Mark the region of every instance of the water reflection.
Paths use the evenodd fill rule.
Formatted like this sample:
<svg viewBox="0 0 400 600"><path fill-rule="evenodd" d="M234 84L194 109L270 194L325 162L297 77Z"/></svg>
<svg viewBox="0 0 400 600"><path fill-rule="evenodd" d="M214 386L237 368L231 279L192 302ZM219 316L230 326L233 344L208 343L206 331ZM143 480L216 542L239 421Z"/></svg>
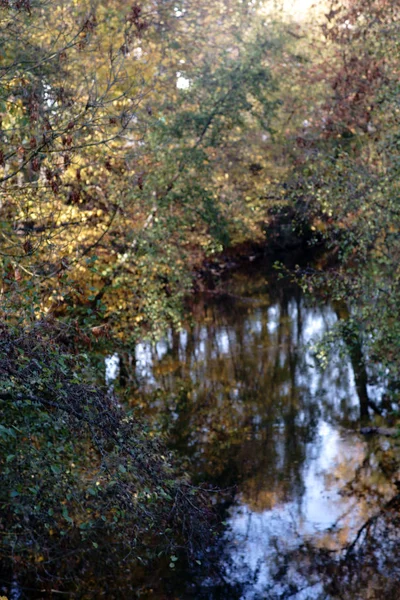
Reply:
<svg viewBox="0 0 400 600"><path fill-rule="evenodd" d="M340 548L346 540L350 530L354 530L363 519L357 498L343 498L339 490L344 474L338 475L336 470L344 466L349 476L359 466L364 455L364 444L353 435L341 436L335 428L321 420L315 440L307 444L305 461L301 470L303 485L302 493L282 501L275 497L271 508L264 507L260 510L244 495L240 495L240 501L231 509L229 530L226 536L227 549L227 574L231 582L252 579L252 585L244 591L242 598L259 598L268 590L270 597L287 597L285 593L290 587L295 598L320 598L321 584L313 584L312 579L302 577L294 571L284 585L279 570L281 566L277 557L286 557L302 544L305 538L313 538L314 542L326 548ZM306 595L293 593L294 589L307 590Z"/></svg>
<svg viewBox="0 0 400 600"><path fill-rule="evenodd" d="M359 397L359 373L354 374L351 358L345 358L340 343L324 370L317 368L313 346L338 320L338 311L329 303L311 302L303 297L299 289L288 282L266 281L265 275L251 278L238 274L224 289L224 294L202 295L193 307L193 324L178 334L172 334L154 347L144 343L136 348L136 377L142 384L142 407L151 415L163 416L174 446L185 456L190 456L199 479L224 488L235 486L236 494L227 518L228 525L224 540L225 581L232 586L242 586L241 598L321 598L322 584L316 574L301 575L293 563L287 564L287 556L311 539L315 547L330 551L343 547L374 510L368 494L344 493L356 474L368 468L367 444L356 432L360 416L366 416L365 397ZM389 478L377 473L373 486L378 498L389 499L394 491ZM205 579L211 590L208 597L213 598L212 580Z"/></svg>

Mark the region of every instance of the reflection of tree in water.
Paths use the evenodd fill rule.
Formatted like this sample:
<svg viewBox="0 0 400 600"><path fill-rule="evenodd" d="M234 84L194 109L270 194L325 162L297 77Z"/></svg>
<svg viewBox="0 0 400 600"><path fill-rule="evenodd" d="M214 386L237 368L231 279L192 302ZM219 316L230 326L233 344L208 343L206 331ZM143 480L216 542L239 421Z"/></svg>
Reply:
<svg viewBox="0 0 400 600"><path fill-rule="evenodd" d="M355 534L353 542L342 552L337 553L325 548L319 548L310 542L305 542L292 553L280 553L278 544L273 576L274 580L269 590L264 590L270 600L294 597L337 600L399 600L400 568L398 558L400 550L400 497L398 493L374 515L365 522ZM279 593L275 593L277 583L279 583Z"/></svg>
<svg viewBox="0 0 400 600"><path fill-rule="evenodd" d="M223 486L241 484L246 499L256 511L294 495L300 498L302 491L302 466L306 458L306 445L317 436L318 421L325 415L328 420L351 416L350 407L333 407L323 396L333 377L344 379L341 373L313 374L317 391L310 395L304 341L304 320L314 316L324 320L332 317L332 309L309 307L296 286L275 284L267 288L264 280L258 290L249 297L240 280L235 282L234 294L203 296L194 307L195 322L184 337L172 336L167 354L155 363L154 371L158 389L158 412L167 414L174 446L194 459L198 473Z"/></svg>
<svg viewBox="0 0 400 600"><path fill-rule="evenodd" d="M301 494L302 483L300 469L305 457L305 446L315 434L319 413L318 402L310 402L305 389L296 382L296 373L301 367L298 348L302 343L302 315L304 308L299 292L287 291L278 286L272 295L249 299L228 295L215 299L203 298L196 307L196 317L200 320L188 331L185 344L180 344L175 335L168 354L155 369L157 382L165 393L164 401L168 406L174 418L170 431L176 447L195 458L198 471L224 486L247 481L243 492L254 505L261 501L260 509L275 497L282 501L297 487L296 495ZM273 306L277 315L272 323L267 309ZM174 367L163 373L163 367L169 363ZM289 315L290 311L297 314L295 320Z"/></svg>
<svg viewBox="0 0 400 600"><path fill-rule="evenodd" d="M251 280L252 290L248 292L249 278L238 276L230 288L226 285L223 293L203 294L193 307L193 323L184 334L172 334L162 355L155 349L152 355L154 379L151 392L143 397L157 419L163 418L173 446L184 456L190 456L199 480L206 480L222 488L237 487L241 504L249 511L249 517L295 503L300 513L305 491L305 473L312 453L318 450L321 422L336 428L342 426L357 426L360 415L365 413L365 398L355 394L361 389L358 373L352 385L351 368L358 359L354 352L349 362L331 362L323 373L317 370L312 354L305 346L315 333L327 331L340 315L329 305L318 306L306 300L297 287L276 281L267 286L264 277ZM302 537L295 529L290 533L297 543L289 548L280 537L269 536L269 545L275 549L270 578L259 598L290 598L304 588L304 598L345 598L346 580L351 583L350 563L375 557L371 544L365 540L365 557L360 551L361 539L346 559L339 560L338 548L345 546L355 535L349 516L343 518L336 531L327 531L324 539ZM335 488L343 486L343 493L359 499L361 517L368 519L378 504L387 501L392 487L377 477L384 453L373 448L355 472L349 457L342 456L335 472L329 474ZM255 589L258 574L243 563L240 580L212 578L212 598L241 598L241 589ZM383 527L386 521L380 516L368 529L368 535L378 526ZM225 568L229 569L229 552L224 554ZM379 536L369 535L378 544Z"/></svg>
<svg viewBox="0 0 400 600"><path fill-rule="evenodd" d="M345 515L324 534L303 538L296 548L288 551L278 535L273 541L275 552L270 581L263 591L270 600L281 598L341 600L395 600L399 599L400 567L398 560L400 548L400 494L396 493L400 485L399 479L400 445L397 440L390 440L377 436L369 439L364 459L357 469L343 471L343 464L339 465L334 476L339 477L342 484L342 493L357 500L359 511L359 525L355 527L353 514Z"/></svg>

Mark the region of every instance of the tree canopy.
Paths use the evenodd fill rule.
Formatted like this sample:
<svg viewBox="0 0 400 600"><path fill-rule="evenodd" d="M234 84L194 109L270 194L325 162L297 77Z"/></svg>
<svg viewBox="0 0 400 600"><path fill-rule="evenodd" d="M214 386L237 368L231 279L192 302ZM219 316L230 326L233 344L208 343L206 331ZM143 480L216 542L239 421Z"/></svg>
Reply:
<svg viewBox="0 0 400 600"><path fill-rule="evenodd" d="M117 2L95 3L84 7L79 3L44 3L3 7L3 55L7 57L2 78L3 127L2 152L3 217L2 228L4 270L22 302L26 290L30 307L41 314L70 315L72 311L96 325L105 318L124 337L162 330L165 325L179 320L176 303L190 287L190 271L197 254L223 249L234 232L241 229L249 209L228 182L232 165L229 157L246 137L248 125L257 122L263 131L269 128L275 102L267 58L272 43L249 33L253 15L247 5L222 2L202 7L188 1L180 5L152 2L126 7ZM131 291L128 299L124 291L128 286Z"/></svg>
<svg viewBox="0 0 400 600"><path fill-rule="evenodd" d="M135 420L97 380L89 366L94 348L132 348L140 339L159 339L167 329L179 330L185 297L194 289L194 272L209 258L248 244L287 246L293 244L323 245L328 255L321 269L297 269L296 277L310 292L322 283L328 284L351 357L367 366L369 379L380 382L393 403L399 402L400 342L398 308L400 300L399 123L399 5L389 0L338 0L316 3L316 12L297 20L281 13L273 2L233 0L150 0L128 3L117 0L0 0L0 375L1 554L4 560L45 575L56 571L69 582L73 571L91 580L112 538L122 557L132 554L135 564L186 545L195 557L196 540L203 543L209 533L207 501L149 426ZM99 551L90 574L79 554L65 561L78 545L82 554ZM318 353L323 367L328 346L337 339L333 333Z"/></svg>

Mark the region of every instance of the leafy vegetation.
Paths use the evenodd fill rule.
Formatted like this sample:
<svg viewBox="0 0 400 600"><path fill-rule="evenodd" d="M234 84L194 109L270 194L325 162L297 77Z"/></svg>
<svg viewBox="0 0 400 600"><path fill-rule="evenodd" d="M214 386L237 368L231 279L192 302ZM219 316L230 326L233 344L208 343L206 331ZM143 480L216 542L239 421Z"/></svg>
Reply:
<svg viewBox="0 0 400 600"><path fill-rule="evenodd" d="M72 590L82 578L90 588L92 577L99 586L103 577L120 579L128 566L144 564L160 554L173 554L183 546L193 557L210 536L210 513L204 500L172 458L159 436L122 410L108 392L86 382L84 356L71 356L62 346L63 331L39 322L31 331L21 332L2 326L0 348L1 387L0 432L2 487L0 494L1 513L0 528L2 533L0 546L2 559L15 560L19 571L34 572L51 587L55 581ZM133 581L125 574L119 588L128 590Z"/></svg>
<svg viewBox="0 0 400 600"><path fill-rule="evenodd" d="M10 312L19 303L42 315L53 314L66 318L77 317L89 327L109 323L115 333L134 340L146 333L158 335L171 323L179 323L179 302L190 287L190 270L203 254L224 248L234 231L243 228L239 214L251 212L240 197L230 197L228 147L245 139L248 123L255 122L268 129L275 100L268 95L272 84L266 59L271 43L248 34L252 16L243 4L219 2L204 8L193 2L174 3L152 2L127 6L118 2L92 3L89 8L77 3L10 5L2 8L3 53L7 58L2 77L3 132L1 161L3 194L2 255L6 292L11 295ZM128 299L124 290L131 289Z"/></svg>
<svg viewBox="0 0 400 600"><path fill-rule="evenodd" d="M293 200L301 203L301 210L312 216L314 230L320 235L340 264L324 274L318 273L310 285L316 285L321 278L330 285L332 295L347 304L353 327L375 377L389 385L397 399L400 364L398 360L400 336L398 316L400 286L399 271L399 232L400 228L398 139L399 131L398 91L399 47L398 8L395 4L380 1L360 2L334 3L323 27L325 52L329 50L328 57L305 68L302 77L324 84L313 102L314 108L306 114L307 126L296 141L298 147L291 185Z"/></svg>
<svg viewBox="0 0 400 600"><path fill-rule="evenodd" d="M193 272L209 257L247 243L274 244L284 249L299 242L324 245L330 256L318 271L299 269L297 275L309 292L324 284L336 302L339 326L354 365L359 367L363 383L380 382L391 401L398 402L400 365L399 176L399 7L388 0L334 0L308 20L293 20L271 10L267 1L218 0L214 2L147 0L128 4L119 0L80 2L70 0L4 0L0 2L0 198L1 331L0 432L2 483L1 551L4 563L18 570L34 568L41 577L72 579L101 577L101 561L112 544L116 555L130 556L135 564L180 547L204 543L208 532L206 503L149 427L129 416L109 393L95 385L96 378L80 352L109 347L131 350L140 339L158 340L168 328L180 329L184 297L193 290ZM320 347L321 364L327 361L327 344Z"/></svg>

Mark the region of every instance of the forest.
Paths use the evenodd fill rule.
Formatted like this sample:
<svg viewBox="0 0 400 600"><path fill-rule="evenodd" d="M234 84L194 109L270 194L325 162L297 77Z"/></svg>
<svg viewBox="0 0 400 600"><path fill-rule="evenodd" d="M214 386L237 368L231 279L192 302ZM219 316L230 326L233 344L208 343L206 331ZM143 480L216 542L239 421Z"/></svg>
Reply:
<svg viewBox="0 0 400 600"><path fill-rule="evenodd" d="M400 5L397 0L57 0L0 0L0 599L80 598L317 599L397 599L400 580L400 405ZM359 520L349 517L334 542L327 535L339 529L338 521L316 537L301 534L301 543L283 548L275 541L255 565L239 569L235 547L245 549L251 532L232 541L239 514L282 515L289 500L308 498L305 475L312 444L319 448L325 435L346 449L348 459L329 467L324 486L346 480L337 496L354 500ZM293 575L295 564L304 578Z"/></svg>

